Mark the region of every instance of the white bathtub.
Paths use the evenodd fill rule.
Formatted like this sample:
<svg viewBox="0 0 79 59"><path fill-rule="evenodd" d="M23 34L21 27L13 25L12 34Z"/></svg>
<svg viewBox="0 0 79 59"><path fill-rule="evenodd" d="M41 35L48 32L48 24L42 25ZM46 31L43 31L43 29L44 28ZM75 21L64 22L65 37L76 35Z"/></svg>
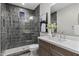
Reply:
<svg viewBox="0 0 79 59"><path fill-rule="evenodd" d="M6 50L2 53L3 55L4 56L5 56L15 53L26 50L31 49L29 47L33 45L34 46L35 45L39 45L37 44L30 44L32 45L27 45L23 46L10 49Z"/></svg>

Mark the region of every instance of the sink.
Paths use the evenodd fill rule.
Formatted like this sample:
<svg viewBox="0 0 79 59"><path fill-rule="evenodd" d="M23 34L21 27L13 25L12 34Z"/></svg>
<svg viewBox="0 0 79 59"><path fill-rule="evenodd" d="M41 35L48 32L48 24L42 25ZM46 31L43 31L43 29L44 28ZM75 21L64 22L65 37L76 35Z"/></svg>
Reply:
<svg viewBox="0 0 79 59"><path fill-rule="evenodd" d="M66 39L54 37L52 37L52 40L59 42L64 42L68 40Z"/></svg>
<svg viewBox="0 0 79 59"><path fill-rule="evenodd" d="M47 36L43 36L47 39L48 38L51 40L58 42L63 42L67 41L67 39L55 37Z"/></svg>

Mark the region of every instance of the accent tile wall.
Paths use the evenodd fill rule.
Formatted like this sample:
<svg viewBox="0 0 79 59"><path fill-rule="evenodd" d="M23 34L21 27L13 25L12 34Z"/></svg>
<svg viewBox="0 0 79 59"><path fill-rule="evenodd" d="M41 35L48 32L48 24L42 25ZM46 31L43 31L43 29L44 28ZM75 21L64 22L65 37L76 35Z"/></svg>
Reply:
<svg viewBox="0 0 79 59"><path fill-rule="evenodd" d="M0 24L0 56L1 54L1 22ZM1 3L0 5L0 23L1 21Z"/></svg>
<svg viewBox="0 0 79 59"><path fill-rule="evenodd" d="M39 35L39 27L40 29L39 24L40 26L39 21L39 6L34 10L25 9L20 7L8 4L1 4L1 20L0 18L1 23L0 21L1 26L0 31L1 29L0 33L1 31L1 40L0 38L1 42L1 50L4 51L4 50L17 47L30 44L35 43L39 42L38 41L37 38ZM22 9L26 14L25 20L26 19L30 20L28 19L30 16L34 16L34 17L33 21L28 21L30 22L26 23L26 26L25 26L28 31L29 29L29 33L24 33L23 30L24 26L22 20L19 15L19 13Z"/></svg>

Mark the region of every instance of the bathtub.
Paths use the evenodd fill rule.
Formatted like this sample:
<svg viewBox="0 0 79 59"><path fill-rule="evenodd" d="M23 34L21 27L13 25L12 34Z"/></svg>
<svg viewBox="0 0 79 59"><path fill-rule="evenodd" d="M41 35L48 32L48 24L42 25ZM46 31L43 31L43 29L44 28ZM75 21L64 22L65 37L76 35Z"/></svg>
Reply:
<svg viewBox="0 0 79 59"><path fill-rule="evenodd" d="M26 50L31 49L29 47L33 45L33 46L36 45L35 46L39 44L30 44L31 45L27 45L23 46L10 49L5 50L2 54L4 56L5 56L15 53Z"/></svg>

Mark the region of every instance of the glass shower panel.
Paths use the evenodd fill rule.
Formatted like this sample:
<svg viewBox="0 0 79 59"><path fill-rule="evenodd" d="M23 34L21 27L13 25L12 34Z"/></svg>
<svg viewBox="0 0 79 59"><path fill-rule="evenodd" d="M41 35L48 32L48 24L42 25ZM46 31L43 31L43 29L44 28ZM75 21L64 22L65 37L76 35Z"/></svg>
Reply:
<svg viewBox="0 0 79 59"><path fill-rule="evenodd" d="M1 36L1 50L3 51L9 49L18 47L30 44L37 43L38 42L37 38L39 35L39 19L38 15L39 17L38 12L39 14L38 10L33 11L35 10L30 10L15 6L10 4L4 4L6 3L2 4L1 5L1 21L0 19L1 23L0 22L1 26L0 25L1 29L1 32L0 30ZM33 20L30 20L31 19Z"/></svg>

